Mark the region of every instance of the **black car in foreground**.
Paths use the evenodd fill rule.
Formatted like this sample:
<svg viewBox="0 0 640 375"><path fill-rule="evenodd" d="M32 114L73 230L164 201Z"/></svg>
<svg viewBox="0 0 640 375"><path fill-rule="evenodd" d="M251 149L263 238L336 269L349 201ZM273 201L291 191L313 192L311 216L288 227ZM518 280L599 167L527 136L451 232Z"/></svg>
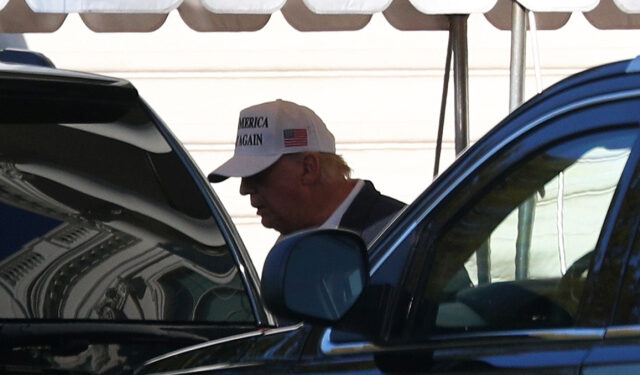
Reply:
<svg viewBox="0 0 640 375"><path fill-rule="evenodd" d="M135 374L294 373L327 374L335 373L524 374L638 374L640 367L640 238L640 58L590 69L558 83L519 108L466 151L413 202L367 250L355 234L337 230L313 230L292 235L280 241L267 257L263 270L262 292L268 307L280 318L307 323L244 334L181 349L146 362Z"/></svg>
<svg viewBox="0 0 640 375"><path fill-rule="evenodd" d="M0 51L0 373L30 374L126 374L149 359L172 350L264 327L275 327L274 319L266 312L261 301L258 277L231 221L208 183L175 137L144 102L130 83L120 79L55 69L47 58L27 52Z"/></svg>

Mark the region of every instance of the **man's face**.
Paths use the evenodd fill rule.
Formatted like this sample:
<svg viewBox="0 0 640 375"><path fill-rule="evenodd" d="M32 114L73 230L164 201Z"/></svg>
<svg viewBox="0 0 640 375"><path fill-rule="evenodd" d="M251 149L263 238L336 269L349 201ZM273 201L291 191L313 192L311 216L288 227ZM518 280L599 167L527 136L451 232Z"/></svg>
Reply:
<svg viewBox="0 0 640 375"><path fill-rule="evenodd" d="M273 228L284 235L302 228L305 226L302 187L300 178L303 172L303 166L300 157L295 155L285 155L267 169L253 176L242 178L240 189L240 195L250 195L251 205L257 209L257 213L261 218L262 226L269 228Z"/></svg>

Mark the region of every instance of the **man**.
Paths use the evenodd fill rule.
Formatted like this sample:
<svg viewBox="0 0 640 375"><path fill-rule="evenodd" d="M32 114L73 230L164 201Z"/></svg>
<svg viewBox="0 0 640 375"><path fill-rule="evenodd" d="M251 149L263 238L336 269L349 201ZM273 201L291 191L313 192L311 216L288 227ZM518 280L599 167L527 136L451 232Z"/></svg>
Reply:
<svg viewBox="0 0 640 375"><path fill-rule="evenodd" d="M340 156L336 154L334 137L319 117L309 108L281 99L248 107L240 112L234 156L207 176L211 182L218 182L230 177L241 177L240 194L250 196L251 205L256 208L264 227L276 229L283 235L313 227L334 228L339 227L356 231L368 244L405 204L379 193L370 181L351 179L349 167Z"/></svg>

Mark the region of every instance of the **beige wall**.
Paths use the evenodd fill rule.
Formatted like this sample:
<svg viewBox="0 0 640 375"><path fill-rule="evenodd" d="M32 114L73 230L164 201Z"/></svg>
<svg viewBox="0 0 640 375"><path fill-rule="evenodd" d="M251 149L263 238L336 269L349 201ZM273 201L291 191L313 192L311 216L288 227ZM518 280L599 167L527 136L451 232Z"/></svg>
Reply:
<svg viewBox="0 0 640 375"><path fill-rule="evenodd" d="M339 150L353 168L355 176L371 179L381 191L407 202L412 201L431 181L447 36L446 32L403 32L393 29L379 13L365 29L355 32L300 33L290 27L278 13L263 30L251 33L200 33L190 30L174 11L163 27L154 33L132 34L96 34L87 29L76 15L71 15L59 31L52 34L30 34L25 37L29 48L46 53L61 68L90 71L131 79L146 99L184 143L204 172L208 172L231 155L238 111L249 105L278 98L296 101L316 110L336 136ZM471 136L474 141L507 114L510 34L493 28L481 15L471 15L469 22L470 109ZM556 31L539 32L540 51L545 87L576 71L602 63L634 57L640 53L640 31L601 31L594 28L579 14L575 14L565 27ZM262 228L246 198L238 198L238 181L230 180L214 187L233 217L259 269L277 233ZM443 165L453 160L453 102L450 98L446 124ZM535 80L530 69L527 80L527 98L535 93Z"/></svg>

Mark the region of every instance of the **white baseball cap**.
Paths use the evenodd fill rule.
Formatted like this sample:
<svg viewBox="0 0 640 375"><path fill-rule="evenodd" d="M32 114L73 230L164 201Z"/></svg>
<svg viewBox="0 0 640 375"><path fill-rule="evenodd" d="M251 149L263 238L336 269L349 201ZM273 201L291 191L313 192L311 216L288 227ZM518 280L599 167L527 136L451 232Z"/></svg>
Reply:
<svg viewBox="0 0 640 375"><path fill-rule="evenodd" d="M209 182L219 182L231 177L247 177L259 173L273 164L284 154L296 153L308 151L335 153L335 139L324 123L310 108L280 99L248 107L240 112L234 156L208 175Z"/></svg>

